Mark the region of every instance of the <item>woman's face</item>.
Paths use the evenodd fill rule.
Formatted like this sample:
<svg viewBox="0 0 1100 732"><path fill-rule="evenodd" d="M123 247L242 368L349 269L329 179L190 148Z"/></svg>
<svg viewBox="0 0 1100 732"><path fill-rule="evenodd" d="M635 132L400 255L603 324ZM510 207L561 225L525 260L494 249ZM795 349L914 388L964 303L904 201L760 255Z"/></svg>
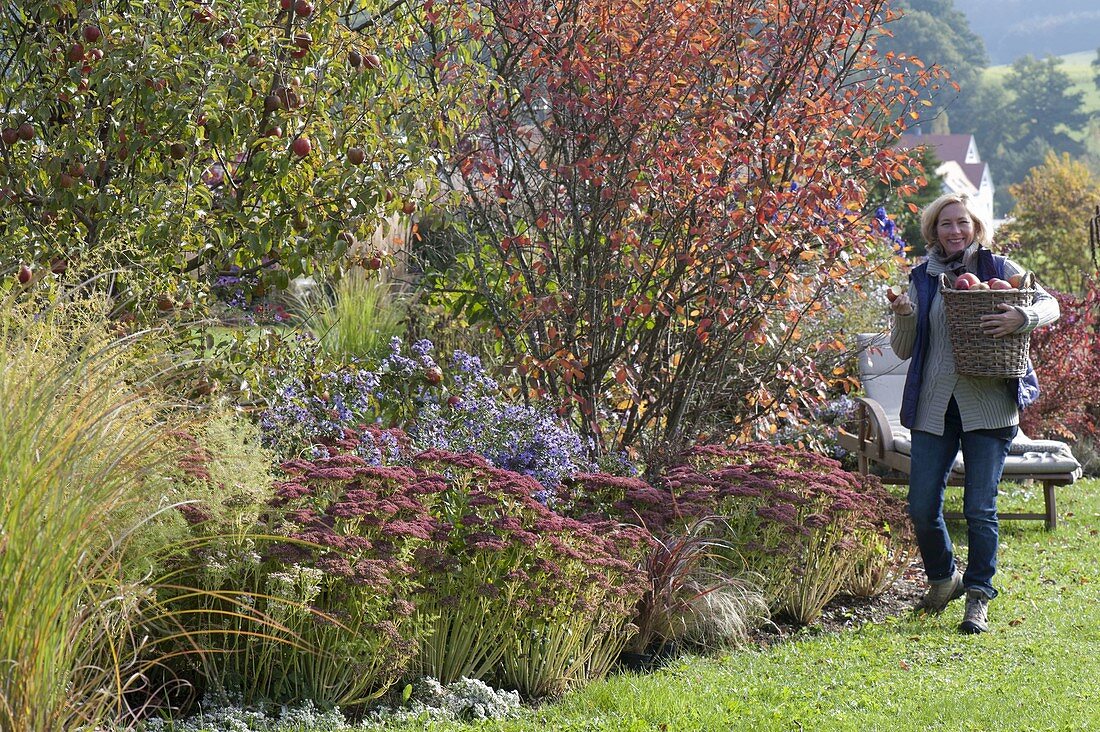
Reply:
<svg viewBox="0 0 1100 732"><path fill-rule="evenodd" d="M937 238L947 258L962 251L972 243L974 234L973 229L973 222L964 205L956 202L946 205L939 213L936 226Z"/></svg>

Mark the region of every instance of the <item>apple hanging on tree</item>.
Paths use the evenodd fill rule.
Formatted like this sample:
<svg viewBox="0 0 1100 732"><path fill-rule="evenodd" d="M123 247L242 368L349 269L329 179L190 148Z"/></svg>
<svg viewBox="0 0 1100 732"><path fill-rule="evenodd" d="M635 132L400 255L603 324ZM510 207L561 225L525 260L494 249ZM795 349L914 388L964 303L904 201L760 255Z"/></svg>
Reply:
<svg viewBox="0 0 1100 732"><path fill-rule="evenodd" d="M305 135L297 137L292 143L291 146L293 153L299 157L304 158L311 152L312 146L310 140Z"/></svg>

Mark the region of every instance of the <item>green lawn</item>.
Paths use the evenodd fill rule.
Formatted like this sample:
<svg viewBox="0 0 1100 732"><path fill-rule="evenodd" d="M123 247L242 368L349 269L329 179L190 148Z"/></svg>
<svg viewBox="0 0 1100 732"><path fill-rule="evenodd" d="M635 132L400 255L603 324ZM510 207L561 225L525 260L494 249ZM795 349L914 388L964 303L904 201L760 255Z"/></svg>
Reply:
<svg viewBox="0 0 1100 732"><path fill-rule="evenodd" d="M1074 81L1070 91L1080 91L1084 93L1084 108L1087 113L1094 114L1100 112L1100 91L1094 81L1094 69L1091 65L1096 56L1096 50L1067 54L1060 57L1064 62L1060 68ZM983 78L990 80L1004 80L1010 70L1011 65L990 66L984 71Z"/></svg>
<svg viewBox="0 0 1100 732"><path fill-rule="evenodd" d="M747 650L712 659L689 658L663 671L647 676L621 675L568 696L557 703L527 712L522 719L473 725L418 725L406 729L539 731L560 730L623 732L633 730L889 730L893 732L936 730L1090 730L1100 725L1100 480L1088 480L1060 490L1060 529L1049 534L1039 522L1011 522L1002 526L1002 550L997 584L1002 594L991 604L991 633L966 637L955 632L963 607L957 602L940 618L910 616L840 634L813 634L768 650ZM1004 510L1042 505L1037 490L1008 487L1001 502ZM952 525L960 548L966 538L961 525Z"/></svg>

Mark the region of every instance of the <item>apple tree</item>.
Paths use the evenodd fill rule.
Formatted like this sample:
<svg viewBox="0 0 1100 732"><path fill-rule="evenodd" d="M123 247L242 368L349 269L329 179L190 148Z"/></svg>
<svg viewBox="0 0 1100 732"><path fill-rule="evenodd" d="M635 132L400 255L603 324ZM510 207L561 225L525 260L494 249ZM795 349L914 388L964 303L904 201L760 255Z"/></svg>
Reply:
<svg viewBox="0 0 1100 732"><path fill-rule="evenodd" d="M823 398L834 365L847 335L807 327L838 306L837 295L863 291L888 269L889 249L875 231L866 192L872 183L885 180L904 197L922 171L893 145L918 94L911 84L938 84L939 70L873 50L874 30L890 15L884 1L836 0L667 3L663 0L563 0L550 4L528 0L453 2L469 11L469 36L477 40L488 81L464 96L470 108L482 111L480 128L459 140L448 177L462 198L459 214L434 231L437 293L481 319L495 332L526 396L550 399L605 451L638 445L660 451L697 436L766 433L806 413Z"/></svg>
<svg viewBox="0 0 1100 732"><path fill-rule="evenodd" d="M145 0L137 3L102 0L23 0L0 11L0 268L24 265L89 274L122 271L112 287L136 290L178 281L183 273L230 268L257 271L276 282L332 264L355 239L371 234L386 213L413 208L410 191L430 180L435 153L456 104L420 82L401 59L419 50L422 11L418 6L368 0L345 3L319 0Z"/></svg>

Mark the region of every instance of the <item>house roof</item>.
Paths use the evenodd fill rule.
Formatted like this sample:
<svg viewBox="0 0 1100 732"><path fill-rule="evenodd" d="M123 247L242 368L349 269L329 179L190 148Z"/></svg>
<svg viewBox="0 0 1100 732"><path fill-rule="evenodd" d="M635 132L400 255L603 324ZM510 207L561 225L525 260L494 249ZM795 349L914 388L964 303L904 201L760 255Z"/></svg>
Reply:
<svg viewBox="0 0 1100 732"><path fill-rule="evenodd" d="M981 162L977 163L966 163L959 165L975 187L980 189L982 180L988 169L988 164Z"/></svg>
<svg viewBox="0 0 1100 732"><path fill-rule="evenodd" d="M937 155L941 161L954 160L962 164L973 141L973 136L969 134L904 134L898 139L897 146L906 149L928 146L934 147Z"/></svg>
<svg viewBox="0 0 1100 732"><path fill-rule="evenodd" d="M932 147L937 158L942 162L952 161L956 162L973 185L975 189L979 189L983 176L989 168L985 162L966 163L967 155L973 143L973 135L967 134L906 134L899 137L896 146L903 149L911 149L919 147Z"/></svg>

